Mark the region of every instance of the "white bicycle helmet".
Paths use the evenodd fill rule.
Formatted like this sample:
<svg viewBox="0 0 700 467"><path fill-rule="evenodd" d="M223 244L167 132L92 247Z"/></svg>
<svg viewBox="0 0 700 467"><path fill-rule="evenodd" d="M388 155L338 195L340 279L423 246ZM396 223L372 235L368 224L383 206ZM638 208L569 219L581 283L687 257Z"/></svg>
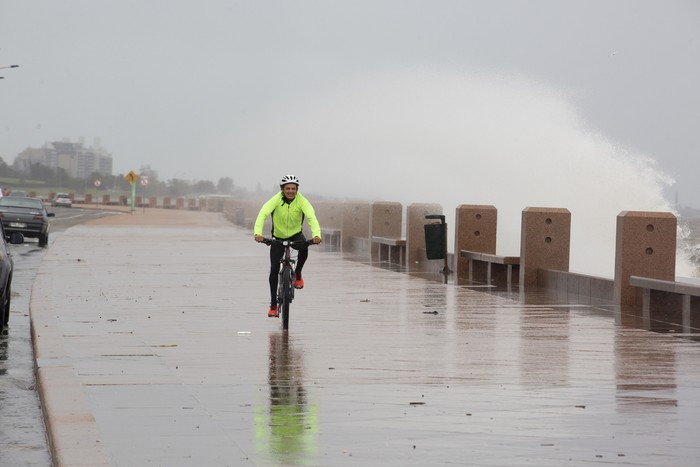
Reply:
<svg viewBox="0 0 700 467"><path fill-rule="evenodd" d="M299 180L295 175L287 174L289 175L285 175L281 178L280 185L281 186L283 186L290 183L293 183L299 186Z"/></svg>

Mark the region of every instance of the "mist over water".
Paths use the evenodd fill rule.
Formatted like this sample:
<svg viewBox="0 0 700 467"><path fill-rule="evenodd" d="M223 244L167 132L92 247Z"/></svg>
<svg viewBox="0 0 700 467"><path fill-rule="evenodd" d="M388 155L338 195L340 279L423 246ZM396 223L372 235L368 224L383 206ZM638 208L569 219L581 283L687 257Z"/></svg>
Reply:
<svg viewBox="0 0 700 467"><path fill-rule="evenodd" d="M452 231L455 208L461 204L491 204L498 209L497 254L519 255L521 211L526 207L565 207L572 213L571 271L608 277L614 274L616 216L623 211L672 211L672 204L663 198L663 188L674 181L660 171L654 160L631 152L604 137L583 120L572 101L564 93L522 78L473 73L407 71L350 79L345 84L312 93L295 102L287 102L273 114L265 115L264 132L246 130L236 149L265 159L266 172L243 175L252 179L275 179L268 167L276 167L279 173L295 173L302 179L301 191L332 198L397 201L406 206L411 203L441 203ZM678 258L677 274L690 276L690 265Z"/></svg>

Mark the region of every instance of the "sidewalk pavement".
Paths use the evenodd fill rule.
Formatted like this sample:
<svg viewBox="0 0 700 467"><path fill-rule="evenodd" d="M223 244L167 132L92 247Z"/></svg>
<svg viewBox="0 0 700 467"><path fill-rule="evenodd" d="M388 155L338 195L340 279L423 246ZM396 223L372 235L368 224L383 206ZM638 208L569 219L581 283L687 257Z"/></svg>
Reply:
<svg viewBox="0 0 700 467"><path fill-rule="evenodd" d="M265 317L268 304L268 248L253 242L251 233L229 224L220 214L152 209L105 218L69 229L54 242L45 256L34 285L30 306L38 382L56 466L414 465L545 466L607 464L654 466L695 465L700 457L697 429L700 424L700 344L689 340L616 325L609 308L515 300L487 292L435 282L357 262L315 247L304 271L305 286L292 305L290 332L282 334L280 320Z"/></svg>

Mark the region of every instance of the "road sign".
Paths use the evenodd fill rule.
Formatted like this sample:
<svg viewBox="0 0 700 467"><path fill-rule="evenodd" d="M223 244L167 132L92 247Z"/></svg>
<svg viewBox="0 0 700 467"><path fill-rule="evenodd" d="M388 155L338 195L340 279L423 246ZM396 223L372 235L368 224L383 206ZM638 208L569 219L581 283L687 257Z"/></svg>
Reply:
<svg viewBox="0 0 700 467"><path fill-rule="evenodd" d="M149 181L147 175L142 175L141 177L140 184L143 186L147 186Z"/></svg>
<svg viewBox="0 0 700 467"><path fill-rule="evenodd" d="M94 181L94 185L95 187L99 187L101 186L101 182L99 179Z"/></svg>
<svg viewBox="0 0 700 467"><path fill-rule="evenodd" d="M127 182L133 185L138 179L139 178L137 174L132 171L131 171L124 177Z"/></svg>

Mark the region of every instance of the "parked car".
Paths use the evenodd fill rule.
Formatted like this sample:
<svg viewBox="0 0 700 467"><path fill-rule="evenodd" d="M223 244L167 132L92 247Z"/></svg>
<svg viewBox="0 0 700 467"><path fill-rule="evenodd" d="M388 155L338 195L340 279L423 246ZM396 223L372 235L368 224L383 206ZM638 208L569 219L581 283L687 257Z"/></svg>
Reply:
<svg viewBox="0 0 700 467"><path fill-rule="evenodd" d="M16 233L10 236L6 234L2 227L2 223L0 223L0 334L4 335L8 335L11 296L11 287L13 272L13 262L8 242L13 243L23 243L23 235Z"/></svg>
<svg viewBox="0 0 700 467"><path fill-rule="evenodd" d="M62 206L63 207L72 207L72 201L68 193L57 193L51 202L51 206L54 207Z"/></svg>
<svg viewBox="0 0 700 467"><path fill-rule="evenodd" d="M9 193L8 197L9 196L24 197L28 196L27 195L27 193L25 191L13 190Z"/></svg>
<svg viewBox="0 0 700 467"><path fill-rule="evenodd" d="M0 220L7 235L17 232L21 234L25 237L37 238L39 242L39 246L47 246L49 237L49 217L54 217L55 213L48 213L41 199L35 198L10 196L0 198Z"/></svg>

